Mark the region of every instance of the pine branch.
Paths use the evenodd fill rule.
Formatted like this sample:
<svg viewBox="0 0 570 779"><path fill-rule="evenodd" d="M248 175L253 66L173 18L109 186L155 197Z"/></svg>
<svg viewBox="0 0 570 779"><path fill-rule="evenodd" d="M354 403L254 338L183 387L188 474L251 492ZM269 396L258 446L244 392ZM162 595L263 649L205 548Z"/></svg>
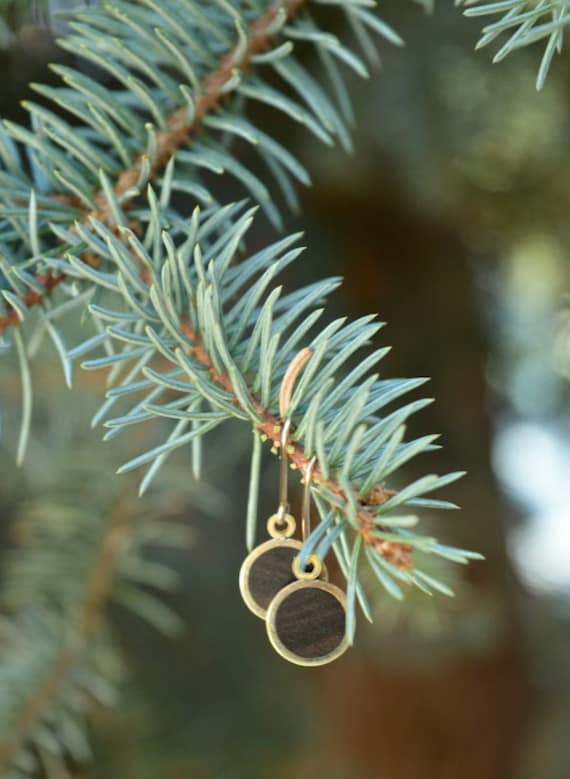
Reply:
<svg viewBox="0 0 570 779"><path fill-rule="evenodd" d="M385 408L424 383L424 379L381 379L370 371L389 350L382 348L360 360L357 355L381 327L368 316L350 323L340 318L319 329L323 301L339 282L332 278L285 294L273 279L302 253L292 235L242 259L255 208L244 212L244 202L220 205L200 177L200 170L233 175L277 226L280 218L270 192L257 174L243 165L225 139L241 138L257 150L291 206L295 204L294 182L308 184L308 174L291 152L244 117L245 100L268 104L328 145L335 138L350 151L351 102L338 62L362 76L368 72L359 56L316 24L310 13L311 1L264 5L237 0L203 4L190 0L116 0L102 9L76 16L62 45L106 70L121 87L111 90L80 73L58 65L65 87L35 89L83 122L76 129L44 107L29 103L34 131L7 123L0 144L5 170L0 172L6 219L0 238L5 248L1 269L11 288L4 291L9 317L27 318L26 294L40 315L38 321L58 350L69 385L78 359L86 370L109 369L107 395L92 423L104 423L110 440L146 420L168 419L173 427L163 442L126 463L120 472L148 465L140 490L145 492L172 451L191 444L194 474L199 474L203 436L231 418L247 422L254 431L246 537L251 541L255 534L262 437L270 439L275 453L285 415L292 421L293 438L286 454L292 467L301 469L316 456L313 494L322 519L300 554L335 552L349 586L348 623L354 630L356 599L369 617L369 608L357 573L364 560L391 596L403 596L398 582L432 591L415 559L431 553L463 564L478 555L437 544L436 540L411 531L418 518L397 513L404 507L451 508L449 503L424 497L461 475L427 476L394 492L385 481L414 456L435 449L435 435L404 442L406 420L430 401L422 398L385 413ZM371 32L399 44L399 38L359 0L326 0L343 12L367 58L374 62ZM57 322L68 312L88 308L95 333L70 349ZM25 349L18 338L25 410L19 449L24 452L31 413L31 382ZM296 41L313 47L323 65L316 78L291 52ZM60 279L63 302L51 301L32 273ZM181 193L201 203L189 220L175 205ZM23 172L17 141L31 159L31 180ZM259 75L266 66L280 79L277 88ZM327 75L333 97L319 84ZM279 409L283 386L289 398ZM310 357L301 371L300 353Z"/></svg>
<svg viewBox="0 0 570 779"><path fill-rule="evenodd" d="M402 597L394 578L427 590L424 574L411 559L412 551L464 562L479 555L446 547L409 530L416 522L414 516L393 514L405 506L451 508L450 504L422 497L462 475L427 476L397 492L384 487L384 478L420 452L433 449L433 435L404 444L404 421L430 401L415 401L382 418L375 415L379 409L422 384L423 380L378 381L377 375L361 378L388 350L379 350L360 362L346 378L335 383L335 375L380 327L369 316L350 324L338 319L316 333L313 327L324 310L313 308L338 282L331 280L281 296L282 288L269 286L277 274L301 253L292 246L295 236L283 240L240 262L234 262L234 252L251 226L252 212L246 212L234 224L225 221L222 235L212 231L211 222L197 210L176 247L165 231L161 250L150 256L129 228L121 229L123 244L103 224L94 227L108 248L100 253L105 264L115 263L115 273L96 273L73 261L71 271L79 277L87 276L109 292L109 304L91 307L92 314L106 322L108 355L85 360L81 365L89 370L111 367L114 371L107 399L94 419L106 422L108 440L137 424L160 417L177 421L166 441L121 466L119 473L149 465L140 490L144 493L170 454L181 446L199 443L206 433L233 416L252 425L260 441L268 438L277 454L284 418L291 418L293 433L286 454L293 469L302 471L316 454L313 492L323 520L305 546L306 555L317 545L322 556L333 546L346 575L358 565L361 550L390 594ZM247 538L254 538L258 489L251 489ZM143 398L128 402L127 410L113 418L108 418L115 403L143 393ZM253 444L251 484L258 484L259 444ZM78 356L101 346L105 339L94 338L79 348ZM356 543L352 534L364 545L354 557L348 551ZM359 584L355 591L367 612L365 597ZM144 284L134 270L142 264L145 270ZM310 343L299 351L300 340Z"/></svg>
<svg viewBox="0 0 570 779"><path fill-rule="evenodd" d="M59 695L62 685L68 681L71 671L84 654L88 642L97 630L116 575L118 566L132 530L134 515L133 506L120 499L108 516L108 525L103 534L82 598L68 624L69 632L60 652L51 666L40 680L34 693L23 705L21 714L9 732L0 735L0 773L8 768L14 756L21 748L37 725L42 721Z"/></svg>
<svg viewBox="0 0 570 779"><path fill-rule="evenodd" d="M193 71L194 65L187 53L156 27L153 45L160 39L160 58L164 57L165 45L169 57L191 81L196 92L193 98L180 86L186 105L175 110L168 121L161 122L159 104L148 105L149 94L145 94L142 109L149 111L165 126L157 132L147 123L147 152L135 151L130 137L137 139L137 118L108 92L103 106L131 129L129 138L123 138L97 115L96 128L108 137L120 157L133 157L133 165L117 175L114 186L108 174L115 165L103 159L99 151L76 130L34 103L28 106L35 124L42 130L37 137L16 125L6 124L8 135L28 145L32 160L72 194L55 193L38 196L31 187L26 218L21 207L6 209L13 237L30 245L33 260L19 264L7 247L3 268L12 289L3 291L8 312L0 320L0 333L26 317L29 308L48 302L49 292L68 278L67 263L61 262L53 269L53 250L42 250L42 236L47 233L77 251L76 258L97 269L100 264L97 241L92 238L91 223L98 217L117 226L131 226L138 234L143 227L138 221L129 221L128 213L136 202L141 186L166 166L161 202L169 203L171 191L178 187L173 166L177 145L188 139L192 127L205 124L206 115L231 91L243 92L250 98L268 102L305 125L324 141L331 130L338 134L345 148L349 142L342 120L322 90L290 57L290 41L267 53L263 52L282 29L290 39L311 42L324 62L344 114L349 115L347 95L333 60L334 56L362 75L366 72L360 60L333 37L321 34L308 17L295 27L285 27L305 4L296 0L285 5L271 4L266 12L251 19L249 39L243 32L241 12L236 4L232 25L238 24L238 42L229 54L218 55L216 68L206 73L201 87ZM82 22L74 27L83 35L61 43L73 51L79 50L125 84L133 97L140 99L141 88L116 61L101 58L91 43L98 26L107 27L111 19L129 47L143 43L148 48L146 28L153 29L153 14L165 18L169 32L181 33L178 18L170 16L173 10L192 11L187 0L172 0L172 6L157 6L154 0L143 0L150 13L141 26L136 7L130 3L108 6L109 18L96 12L85 16L91 27ZM260 144L266 160L290 200L293 194L284 171L303 181L305 170L283 147L247 123L224 111L213 126ZM256 56L272 62L282 78L305 100L319 109L318 122L295 102L258 82L252 92L240 88L235 65L245 72ZM76 92L36 87L39 92L92 124L85 114L83 92L87 91L89 111L102 101L101 90L76 73L60 68L63 78ZM389 28L364 9L345 0L336 0L335 4L342 9L369 54L370 50L367 27L396 43L400 41ZM5 186L8 204L21 203L21 188L30 186L22 176L17 150L7 136L0 146L8 174ZM70 362L64 342L51 321L81 302L82 296L71 292L76 298L50 309L38 324L47 330L61 356L67 383L71 382ZM19 446L19 460L25 452L32 394L25 353L20 349L24 406L28 411ZM264 200L264 187L256 178L216 150L217 158ZM95 160L101 166L98 174L102 187L98 194L88 193L88 179ZM69 208L75 199L94 205L90 210ZM209 149L200 149L195 167L213 154ZM75 170L53 144L61 144L71 157ZM41 276L30 277L29 266L42 265ZM58 222L65 222L78 217L71 229L58 228ZM276 218L274 207L268 199L265 204L269 217ZM129 40L133 26L129 12L134 16L136 38ZM139 70L147 68L137 53ZM280 68L283 56L287 57L287 69ZM122 41L118 59L125 59ZM220 2L225 14L231 6ZM44 271L46 260L53 270ZM44 210L53 206L56 210L47 214ZM129 187L138 174L137 186ZM126 61L134 55L131 47ZM182 172L188 176L182 160ZM185 31L181 37L190 41Z"/></svg>
<svg viewBox="0 0 570 779"><path fill-rule="evenodd" d="M228 98L237 85L230 87L237 67L245 72L249 67L254 56L269 49L273 43L275 36L269 31L279 15L285 14L287 22L293 19L308 0L276 0L262 16L255 20L230 52L221 56L217 67L204 78L202 92L196 99L193 119L189 122L187 106L176 110L167 121L168 129L157 133L155 158L150 169L149 181L154 180L156 174L164 169L177 151L191 142L191 132L198 129L205 116L217 109L221 101ZM139 178L145 154L141 152L132 167L122 172L117 179L114 189L115 196L119 198L134 188ZM99 210L94 213L89 212L83 216L83 222L92 216L98 221L104 224L113 223L113 216L106 193L101 191L95 200ZM129 205L134 200L134 196L122 202L123 210L128 210Z"/></svg>

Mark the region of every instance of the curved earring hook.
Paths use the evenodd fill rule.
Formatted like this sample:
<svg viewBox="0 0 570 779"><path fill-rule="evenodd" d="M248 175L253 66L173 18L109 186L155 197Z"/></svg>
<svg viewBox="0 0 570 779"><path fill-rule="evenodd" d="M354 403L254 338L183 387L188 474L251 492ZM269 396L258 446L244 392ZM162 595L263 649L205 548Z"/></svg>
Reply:
<svg viewBox="0 0 570 779"><path fill-rule="evenodd" d="M302 538L304 543L310 534L311 530L311 521L310 517L311 513L311 485L313 470L316 462L316 458L314 455L307 465L304 472L304 488L302 512Z"/></svg>
<svg viewBox="0 0 570 779"><path fill-rule="evenodd" d="M304 473L304 487L302 511L302 540L304 544L311 533L311 484L313 471L316 461L316 456L313 456L305 468ZM314 553L310 555L304 568L301 568L299 556L295 557L292 567L294 573L297 579L304 579L313 580L319 578L323 569L323 563Z"/></svg>
<svg viewBox="0 0 570 779"><path fill-rule="evenodd" d="M297 378L302 369L313 353L311 349L306 347L296 354L285 371L280 388L279 401L280 417L285 420L281 431L280 446L280 475L279 504L276 516L281 523L285 522L289 511L288 494L288 473L287 450L291 425L291 418L288 414L290 401Z"/></svg>
<svg viewBox="0 0 570 779"><path fill-rule="evenodd" d="M287 418L284 423L281 433L280 450L280 474L279 497L279 504L277 514L280 521L284 521L289 510L288 495L288 472L287 449L291 424L291 419Z"/></svg>

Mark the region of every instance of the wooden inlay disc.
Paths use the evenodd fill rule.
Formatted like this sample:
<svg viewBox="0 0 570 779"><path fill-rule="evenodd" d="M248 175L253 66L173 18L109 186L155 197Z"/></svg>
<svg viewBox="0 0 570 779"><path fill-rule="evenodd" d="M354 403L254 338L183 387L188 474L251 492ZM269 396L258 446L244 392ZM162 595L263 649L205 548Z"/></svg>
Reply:
<svg viewBox="0 0 570 779"><path fill-rule="evenodd" d="M337 586L318 580L301 580L289 585L278 594L271 603L267 612L267 629L270 641L278 653L291 662L300 665L321 665L332 661L345 652L348 647L346 635L346 602L344 593Z"/></svg>
<svg viewBox="0 0 570 779"><path fill-rule="evenodd" d="M300 541L293 539L272 539L262 544L251 552L242 565L239 578L240 591L245 602L252 612L261 618L265 617L267 609L272 600L282 589L296 580L292 567L293 561L298 554L302 546ZM323 568L321 578L327 578L327 570Z"/></svg>

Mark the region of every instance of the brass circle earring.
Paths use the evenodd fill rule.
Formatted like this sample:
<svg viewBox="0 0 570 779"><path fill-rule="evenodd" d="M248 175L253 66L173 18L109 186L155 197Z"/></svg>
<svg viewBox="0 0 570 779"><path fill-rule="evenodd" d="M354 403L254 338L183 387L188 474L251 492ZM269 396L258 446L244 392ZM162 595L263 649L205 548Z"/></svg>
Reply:
<svg viewBox="0 0 570 779"><path fill-rule="evenodd" d="M279 591L271 602L267 611L266 624L269 640L276 651L285 659L292 663L303 666L315 666L327 664L341 656L349 646L346 630L346 595L340 588L319 578L323 562L313 554L303 570L297 555L293 560L292 569L295 580ZM310 530L311 481L314 458L306 469L303 508L303 536L307 537Z"/></svg>
<svg viewBox="0 0 570 779"><path fill-rule="evenodd" d="M283 425L280 443L280 481L279 504L277 511L267 520L267 529L271 538L251 551L242 564L239 576L239 587L244 601L250 610L260 618L264 618L270 603L280 590L296 580L292 565L302 546L302 542L293 538L296 528L295 518L289 513L288 496L288 475L287 452L290 428L290 418ZM319 569L319 575L323 578L327 577L326 567Z"/></svg>

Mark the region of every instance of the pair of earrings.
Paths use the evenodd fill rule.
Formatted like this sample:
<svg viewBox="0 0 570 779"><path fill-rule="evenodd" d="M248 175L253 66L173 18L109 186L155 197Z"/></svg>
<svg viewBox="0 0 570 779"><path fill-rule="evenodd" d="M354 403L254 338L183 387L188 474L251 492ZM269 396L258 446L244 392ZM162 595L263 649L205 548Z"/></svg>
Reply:
<svg viewBox="0 0 570 779"><path fill-rule="evenodd" d="M239 583L242 596L249 609L260 618L265 619L269 641L277 652L288 661L301 666L316 666L331 662L344 653L348 647L346 632L346 598L344 592L328 581L328 573L324 562L314 554L309 557L305 566L301 565L299 553L310 532L311 482L315 459L311 460L305 471L302 522L302 541L293 538L297 522L289 512L287 482L288 478L287 450L291 420L287 418L282 429L280 451L280 490L278 511L268 519L267 528L271 538L252 551L246 558L240 570Z"/></svg>

